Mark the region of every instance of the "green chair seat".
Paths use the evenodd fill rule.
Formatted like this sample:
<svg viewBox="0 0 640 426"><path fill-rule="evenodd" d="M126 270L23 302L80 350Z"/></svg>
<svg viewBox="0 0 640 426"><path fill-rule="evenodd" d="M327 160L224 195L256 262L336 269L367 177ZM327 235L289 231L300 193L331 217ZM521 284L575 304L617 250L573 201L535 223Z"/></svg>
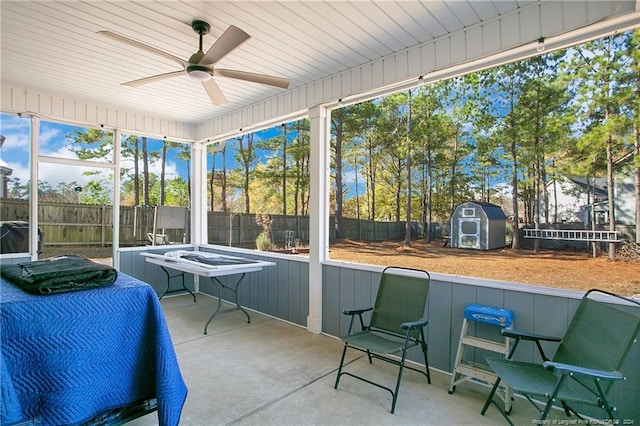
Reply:
<svg viewBox="0 0 640 426"><path fill-rule="evenodd" d="M341 337L343 341L353 346L357 346L367 348L372 351L387 354L393 354L403 351L405 341L393 340L368 331L362 331L353 334ZM409 348L417 345L415 344L410 344Z"/></svg>
<svg viewBox="0 0 640 426"><path fill-rule="evenodd" d="M512 390L517 393L525 393L533 398L546 399L552 395L559 381L559 376L545 368L540 364L535 364L495 358L486 360L495 373L509 385ZM569 380L559 390L555 399L575 403L593 404L594 394L574 380Z"/></svg>

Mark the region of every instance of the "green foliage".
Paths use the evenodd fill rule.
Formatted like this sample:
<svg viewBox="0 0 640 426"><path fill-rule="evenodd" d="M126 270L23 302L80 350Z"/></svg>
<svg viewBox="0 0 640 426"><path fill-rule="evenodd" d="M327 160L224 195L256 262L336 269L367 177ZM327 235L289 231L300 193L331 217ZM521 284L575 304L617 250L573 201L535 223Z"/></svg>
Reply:
<svg viewBox="0 0 640 426"><path fill-rule="evenodd" d="M103 179L104 180L93 180L84 185L81 193L79 193L81 202L85 204L104 205L112 205L113 201L113 183Z"/></svg>
<svg viewBox="0 0 640 426"><path fill-rule="evenodd" d="M267 232L261 232L256 239L256 247L258 250L265 251L269 251L273 249L273 244L269 235Z"/></svg>
<svg viewBox="0 0 640 426"><path fill-rule="evenodd" d="M113 133L109 131L105 131L96 129L87 129L83 131L76 130L67 136L67 139L70 143L70 150L76 154L78 158L83 160L96 159L102 159L111 160L113 148Z"/></svg>

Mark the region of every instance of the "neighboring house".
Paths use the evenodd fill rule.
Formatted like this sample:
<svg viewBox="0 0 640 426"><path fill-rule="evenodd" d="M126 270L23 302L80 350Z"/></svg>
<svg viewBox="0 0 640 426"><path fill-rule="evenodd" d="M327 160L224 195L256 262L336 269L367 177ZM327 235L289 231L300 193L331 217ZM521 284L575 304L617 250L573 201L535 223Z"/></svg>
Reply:
<svg viewBox="0 0 640 426"><path fill-rule="evenodd" d="M606 178L595 178L595 186L593 180L583 177L562 177L547 184L549 220L550 223L564 223L579 222L588 223L587 216L584 215L584 207L591 204L591 198L595 193L595 199L596 205L607 200ZM606 221L606 217L600 217L602 214L598 218L598 223L602 220ZM542 221L544 224L544 217Z"/></svg>
<svg viewBox="0 0 640 426"><path fill-rule="evenodd" d="M615 162L614 181L614 197L615 219L616 225L628 225L632 226L636 224L636 215L635 211L636 193L634 180L633 157L631 153ZM608 224L608 216L609 208L606 195L604 200L596 205L596 215L605 217L605 221L601 223ZM589 205L584 205L582 209L584 217L589 218L591 209ZM590 223L589 220L584 223Z"/></svg>
<svg viewBox="0 0 640 426"><path fill-rule="evenodd" d="M5 162L0 159L0 198L6 197L8 193L8 183L9 177L11 175L13 170L7 166ZM4 136L0 135L0 149L4 143L5 139Z"/></svg>
<svg viewBox="0 0 640 426"><path fill-rule="evenodd" d="M626 225L636 225L636 219L635 207L636 199L636 191L633 172L618 177L620 181L616 181L614 186L615 198L615 219L617 224Z"/></svg>
<svg viewBox="0 0 640 426"><path fill-rule="evenodd" d="M581 222L587 225L591 224L591 197L594 192L593 187L593 180L582 177L563 177L557 181L548 183L549 202L549 222L554 223L554 200L557 200L557 218L555 223ZM636 195L633 171L630 160L633 156L627 156L616 163L617 167L614 177L614 199L616 224L633 226L636 222L635 209ZM595 203L596 223L600 225L608 224L609 218L609 210L607 186L606 178L596 178L595 183Z"/></svg>
<svg viewBox="0 0 640 426"><path fill-rule="evenodd" d="M0 198L6 197L8 193L8 185L9 177L12 173L12 169L6 166L6 165L0 158Z"/></svg>

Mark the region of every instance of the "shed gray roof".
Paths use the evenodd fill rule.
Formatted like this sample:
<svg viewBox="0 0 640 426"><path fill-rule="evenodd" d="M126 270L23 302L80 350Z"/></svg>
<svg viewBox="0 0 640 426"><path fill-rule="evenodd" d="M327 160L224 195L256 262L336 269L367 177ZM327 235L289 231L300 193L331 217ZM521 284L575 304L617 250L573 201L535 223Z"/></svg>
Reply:
<svg viewBox="0 0 640 426"><path fill-rule="evenodd" d="M507 217L500 206L490 203L473 201L469 201L461 204L455 209L457 210L460 206L469 205L475 205L480 207L484 211L486 215L488 220L506 220Z"/></svg>

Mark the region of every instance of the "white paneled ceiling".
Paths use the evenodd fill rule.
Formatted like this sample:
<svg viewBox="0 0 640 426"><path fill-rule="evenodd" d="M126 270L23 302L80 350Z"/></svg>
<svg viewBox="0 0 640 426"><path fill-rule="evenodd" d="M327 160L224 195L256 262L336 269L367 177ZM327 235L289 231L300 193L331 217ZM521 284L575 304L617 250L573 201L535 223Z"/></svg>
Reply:
<svg viewBox="0 0 640 426"><path fill-rule="evenodd" d="M225 105L214 107L201 84L190 79L186 74L136 87L122 86L123 82L182 69L181 65L163 56L99 35L98 31L108 30L156 48L186 61L198 50L198 35L191 28L191 21L204 20L211 25L211 32L204 37L203 48L205 52L231 24L252 35L250 39L216 63L215 67L272 75L290 79L289 91L305 87L356 68L448 36L470 31L467 35L483 33L473 29L506 17L504 25L494 25L482 35L496 40L484 40L484 46L498 45L498 49L507 48L499 41L510 34L509 29L531 27L530 36L514 43L534 41L559 19L571 22L573 12L566 12L564 17L530 13L547 1L527 0L442 0L414 1L395 0L319 1L199 1L183 0L161 1L65 1L1 0L0 4L1 66L0 74L2 86L20 88L33 93L41 93L114 109L141 113L147 116L189 125L210 122L282 94L286 90L222 77L214 78L229 102ZM634 1L615 2L585 1L580 11L588 15L603 9L621 9L612 3L626 3L626 9L634 9ZM529 10L528 16L536 16L535 22L520 22L517 16L521 10ZM482 44L470 39L469 44L483 51ZM464 59L464 53L452 51L451 55ZM592 23L600 18L583 20Z"/></svg>
<svg viewBox="0 0 640 426"><path fill-rule="evenodd" d="M198 36L189 25L195 19L211 23L211 33L204 37L204 52L211 46L229 25L235 25L251 35L250 39L221 60L216 66L284 77L291 80L290 88L299 87L380 58L513 11L531 2L520 1L293 1L20 1L2 0L1 5L1 78L3 84L116 108L123 108L185 123L197 123L215 118L280 93L282 89L225 78L215 78L230 103L223 106L213 106L201 85L184 75L134 88L120 85L123 82L181 69L179 65L166 58L96 34L100 30L109 30L157 48L185 60L198 50Z"/></svg>

